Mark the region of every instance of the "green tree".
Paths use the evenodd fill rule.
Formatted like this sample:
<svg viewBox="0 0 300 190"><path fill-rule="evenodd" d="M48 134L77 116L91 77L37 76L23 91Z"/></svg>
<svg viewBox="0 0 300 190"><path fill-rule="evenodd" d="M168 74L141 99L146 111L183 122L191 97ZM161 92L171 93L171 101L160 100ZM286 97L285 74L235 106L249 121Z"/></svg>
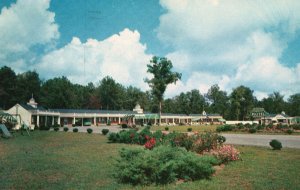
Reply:
<svg viewBox="0 0 300 190"><path fill-rule="evenodd" d="M284 96L282 95L278 92L274 92L274 93L269 95L267 98L263 98L259 103L260 107L263 107L267 112L272 113L280 113L286 109L286 102L284 100Z"/></svg>
<svg viewBox="0 0 300 190"><path fill-rule="evenodd" d="M193 89L195 90L191 90L191 92L187 92L188 98L189 96L190 104L191 113L197 114L198 113L202 113L203 110L206 106L205 99L203 95L201 94L199 90Z"/></svg>
<svg viewBox="0 0 300 190"><path fill-rule="evenodd" d="M212 86L211 87L208 91L206 95L205 95L208 100L209 100L210 104L210 110L211 112L221 114L224 118L225 116L226 110L228 109L229 103L228 105L228 100L227 93L224 91L220 90L219 86L216 84Z"/></svg>
<svg viewBox="0 0 300 190"><path fill-rule="evenodd" d="M153 95L156 97L159 103L159 124L161 124L161 118L162 104L164 93L168 85L172 83L176 83L176 81L181 79L181 73L176 72L172 72L172 70L173 66L171 61L167 59L167 58L154 56L150 62L150 64L147 64L147 72L151 73L154 77L151 79L147 79L145 80L149 85L152 90Z"/></svg>
<svg viewBox="0 0 300 190"><path fill-rule="evenodd" d="M230 96L231 110L231 114L229 115L235 116L235 119L238 120L245 120L249 113L253 107L254 106L255 98L253 95L253 91L249 88L244 86L239 86L233 90Z"/></svg>
<svg viewBox="0 0 300 190"><path fill-rule="evenodd" d="M300 93L296 93L298 94L291 95L288 100L288 110L287 110L289 115L292 116L300 116Z"/></svg>
<svg viewBox="0 0 300 190"><path fill-rule="evenodd" d="M65 77L60 77L62 78L55 78L47 80L43 85L42 83L41 92L41 104L49 108L78 108L77 100L76 99L76 95L73 84Z"/></svg>
<svg viewBox="0 0 300 190"><path fill-rule="evenodd" d="M100 98L100 102L102 106L102 109L112 110L116 110L123 109L123 103L125 99L125 95L124 97L125 92L125 88L120 84L116 82L115 81L114 79L108 76L107 76L100 81L100 84L97 90L97 93Z"/></svg>
<svg viewBox="0 0 300 190"><path fill-rule="evenodd" d="M41 81L37 72L35 71L28 71L17 75L16 88L16 94L18 98L17 102L22 103L26 103L30 99L33 94L34 96L34 98L38 103L40 98Z"/></svg>
<svg viewBox="0 0 300 190"><path fill-rule="evenodd" d="M7 109L11 107L15 104L17 103L16 88L16 75L14 71L10 68L6 66L0 68L0 109Z"/></svg>

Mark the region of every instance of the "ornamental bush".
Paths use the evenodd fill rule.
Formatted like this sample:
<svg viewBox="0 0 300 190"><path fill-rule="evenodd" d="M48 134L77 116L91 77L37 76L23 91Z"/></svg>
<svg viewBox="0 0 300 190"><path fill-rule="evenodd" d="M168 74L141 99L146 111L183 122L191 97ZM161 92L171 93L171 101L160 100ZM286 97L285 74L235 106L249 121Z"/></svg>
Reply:
<svg viewBox="0 0 300 190"><path fill-rule="evenodd" d="M249 133L253 133L251 134L256 133L257 129L256 131L256 128L250 128L249 131Z"/></svg>
<svg viewBox="0 0 300 190"><path fill-rule="evenodd" d="M232 131L235 127L231 125L224 125L222 126L218 126L216 129L217 132L223 132L228 131Z"/></svg>
<svg viewBox="0 0 300 190"><path fill-rule="evenodd" d="M293 129L289 129L285 132L288 134L292 134L294 132Z"/></svg>
<svg viewBox="0 0 300 190"><path fill-rule="evenodd" d="M89 128L88 127L87 131L90 135L93 131L93 129Z"/></svg>
<svg viewBox="0 0 300 190"><path fill-rule="evenodd" d="M275 139L271 140L269 144L270 144L270 145L273 149L274 150L281 150L282 146L282 143L279 141Z"/></svg>
<svg viewBox="0 0 300 190"><path fill-rule="evenodd" d="M73 128L73 132L76 132L74 133L78 132L78 128Z"/></svg>
<svg viewBox="0 0 300 190"><path fill-rule="evenodd" d="M208 178L214 173L213 165L218 163L217 159L211 156L202 156L196 155L192 152L188 152L184 149L176 147L164 146L159 146L152 150L142 149L121 149L120 153L120 157L115 164L114 177L116 177L118 181L135 185L162 184L166 184L171 183L177 180L184 180L188 181L201 179Z"/></svg>
<svg viewBox="0 0 300 190"><path fill-rule="evenodd" d="M169 127L165 127L165 130L168 131L169 129Z"/></svg>
<svg viewBox="0 0 300 190"><path fill-rule="evenodd" d="M192 128L188 128L187 131L190 132L192 131Z"/></svg>
<svg viewBox="0 0 300 190"><path fill-rule="evenodd" d="M226 163L230 161L235 161L240 159L240 155L239 151L232 146L230 145L224 145L220 147L219 147L211 152L212 156L213 155L223 163Z"/></svg>
<svg viewBox="0 0 300 190"><path fill-rule="evenodd" d="M128 125L124 123L120 126L124 129L124 128L128 128Z"/></svg>
<svg viewBox="0 0 300 190"><path fill-rule="evenodd" d="M68 127L64 127L63 129L66 133L69 129Z"/></svg>
<svg viewBox="0 0 300 190"><path fill-rule="evenodd" d="M54 127L54 131L57 131L55 132L59 131L59 127Z"/></svg>
<svg viewBox="0 0 300 190"><path fill-rule="evenodd" d="M102 129L102 131L101 131L103 135L106 135L109 131L109 129Z"/></svg>

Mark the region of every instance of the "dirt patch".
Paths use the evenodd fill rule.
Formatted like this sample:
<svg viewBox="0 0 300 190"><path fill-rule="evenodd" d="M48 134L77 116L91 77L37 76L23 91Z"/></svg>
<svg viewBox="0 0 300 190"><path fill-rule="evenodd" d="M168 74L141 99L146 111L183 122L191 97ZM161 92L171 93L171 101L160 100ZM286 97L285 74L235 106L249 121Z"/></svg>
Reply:
<svg viewBox="0 0 300 190"><path fill-rule="evenodd" d="M215 173L212 175L215 176L217 175L225 168L225 164L220 164L222 165L214 166L212 167L215 169Z"/></svg>

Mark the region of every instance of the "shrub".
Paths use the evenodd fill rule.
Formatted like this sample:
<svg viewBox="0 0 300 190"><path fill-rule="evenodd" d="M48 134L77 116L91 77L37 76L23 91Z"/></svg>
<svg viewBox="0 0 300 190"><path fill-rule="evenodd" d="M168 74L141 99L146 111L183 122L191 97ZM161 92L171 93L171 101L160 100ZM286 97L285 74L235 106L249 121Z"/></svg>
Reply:
<svg viewBox="0 0 300 190"><path fill-rule="evenodd" d="M193 146L195 139L194 140L193 136L189 136L186 134L181 133L177 133L177 135L176 133L170 142L172 146L176 146L183 147L187 150L191 150L193 147Z"/></svg>
<svg viewBox="0 0 300 190"><path fill-rule="evenodd" d="M107 122L108 127L109 126L111 125L111 121L109 119Z"/></svg>
<svg viewBox="0 0 300 190"><path fill-rule="evenodd" d="M78 128L73 128L73 132L76 132L74 133L78 132Z"/></svg>
<svg viewBox="0 0 300 190"><path fill-rule="evenodd" d="M219 144L222 144L226 142L226 137L219 135L218 134L217 140Z"/></svg>
<svg viewBox="0 0 300 190"><path fill-rule="evenodd" d="M72 124L72 127L76 127L76 124Z"/></svg>
<svg viewBox="0 0 300 190"><path fill-rule="evenodd" d="M165 130L168 131L169 129L169 127L165 127Z"/></svg>
<svg viewBox="0 0 300 190"><path fill-rule="evenodd" d="M285 132L288 134L292 134L294 132L293 129L289 129Z"/></svg>
<svg viewBox="0 0 300 190"><path fill-rule="evenodd" d="M46 130L46 131L50 130L50 126L46 126L42 125L38 128L41 130Z"/></svg>
<svg viewBox="0 0 300 190"><path fill-rule="evenodd" d="M144 147L147 149L152 150L156 144L156 139L153 137L151 138L145 143Z"/></svg>
<svg viewBox="0 0 300 190"><path fill-rule="evenodd" d="M89 128L88 127L87 131L90 135L93 131L93 129Z"/></svg>
<svg viewBox="0 0 300 190"><path fill-rule="evenodd" d="M123 128L128 128L128 125L124 123L120 126Z"/></svg>
<svg viewBox="0 0 300 190"><path fill-rule="evenodd" d="M218 148L216 147L221 143L218 141L218 137L219 135L214 133L208 132L205 133L200 135L198 135L194 137L195 139L193 146L193 151L197 152L198 153L203 153L205 151L209 152L210 150L214 149Z"/></svg>
<svg viewBox="0 0 300 190"><path fill-rule="evenodd" d="M54 127L54 131L57 131L55 132L59 131L59 127Z"/></svg>
<svg viewBox="0 0 300 190"><path fill-rule="evenodd" d="M189 180L194 180L208 178L214 173L214 168L213 170L212 164L217 163L217 160L213 157L203 156L199 156L180 148L165 146L159 146L150 151L146 149L122 149L120 152L120 157L117 161L115 166L114 175L120 182L125 183L129 183L135 185L146 185L154 183L157 184L164 184L171 183L175 181L180 179Z"/></svg>
<svg viewBox="0 0 300 190"><path fill-rule="evenodd" d="M300 130L300 124L293 124L292 127L294 130Z"/></svg>
<svg viewBox="0 0 300 190"><path fill-rule="evenodd" d="M257 130L254 128L250 128L249 131L249 133L253 133L251 134L256 133Z"/></svg>
<svg viewBox="0 0 300 190"><path fill-rule="evenodd" d="M109 129L102 129L102 131L101 131L103 135L106 135L109 131Z"/></svg>
<svg viewBox="0 0 300 190"><path fill-rule="evenodd" d="M119 142L119 134L117 133L110 133L108 137L108 139L109 141L114 143Z"/></svg>
<svg viewBox="0 0 300 190"><path fill-rule="evenodd" d="M192 131L192 128L188 128L187 131L190 132Z"/></svg>
<svg viewBox="0 0 300 190"><path fill-rule="evenodd" d="M238 160L240 159L240 155L239 151L232 146L230 145L224 145L211 152L212 156L213 155L223 163L228 163L226 162Z"/></svg>
<svg viewBox="0 0 300 190"><path fill-rule="evenodd" d="M224 125L222 126L218 126L216 129L217 132L219 132L232 131L234 128L234 126L230 125Z"/></svg>
<svg viewBox="0 0 300 190"><path fill-rule="evenodd" d="M63 129L66 133L69 129L68 127L64 127Z"/></svg>
<svg viewBox="0 0 300 190"><path fill-rule="evenodd" d="M275 139L271 140L269 144L270 144L270 145L273 149L274 150L281 150L282 146L282 143L279 141Z"/></svg>

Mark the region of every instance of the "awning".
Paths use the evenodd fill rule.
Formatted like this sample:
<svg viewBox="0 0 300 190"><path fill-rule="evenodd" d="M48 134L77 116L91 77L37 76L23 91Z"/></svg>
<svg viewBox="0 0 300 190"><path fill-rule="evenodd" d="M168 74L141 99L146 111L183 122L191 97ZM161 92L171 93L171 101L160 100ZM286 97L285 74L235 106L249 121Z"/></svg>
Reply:
<svg viewBox="0 0 300 190"><path fill-rule="evenodd" d="M13 116L7 113L0 111L0 116L1 120L3 120L7 122L16 123L17 123L17 119Z"/></svg>
<svg viewBox="0 0 300 190"><path fill-rule="evenodd" d="M158 119L159 118L158 114L137 114L133 116L135 117L133 118L138 119Z"/></svg>

